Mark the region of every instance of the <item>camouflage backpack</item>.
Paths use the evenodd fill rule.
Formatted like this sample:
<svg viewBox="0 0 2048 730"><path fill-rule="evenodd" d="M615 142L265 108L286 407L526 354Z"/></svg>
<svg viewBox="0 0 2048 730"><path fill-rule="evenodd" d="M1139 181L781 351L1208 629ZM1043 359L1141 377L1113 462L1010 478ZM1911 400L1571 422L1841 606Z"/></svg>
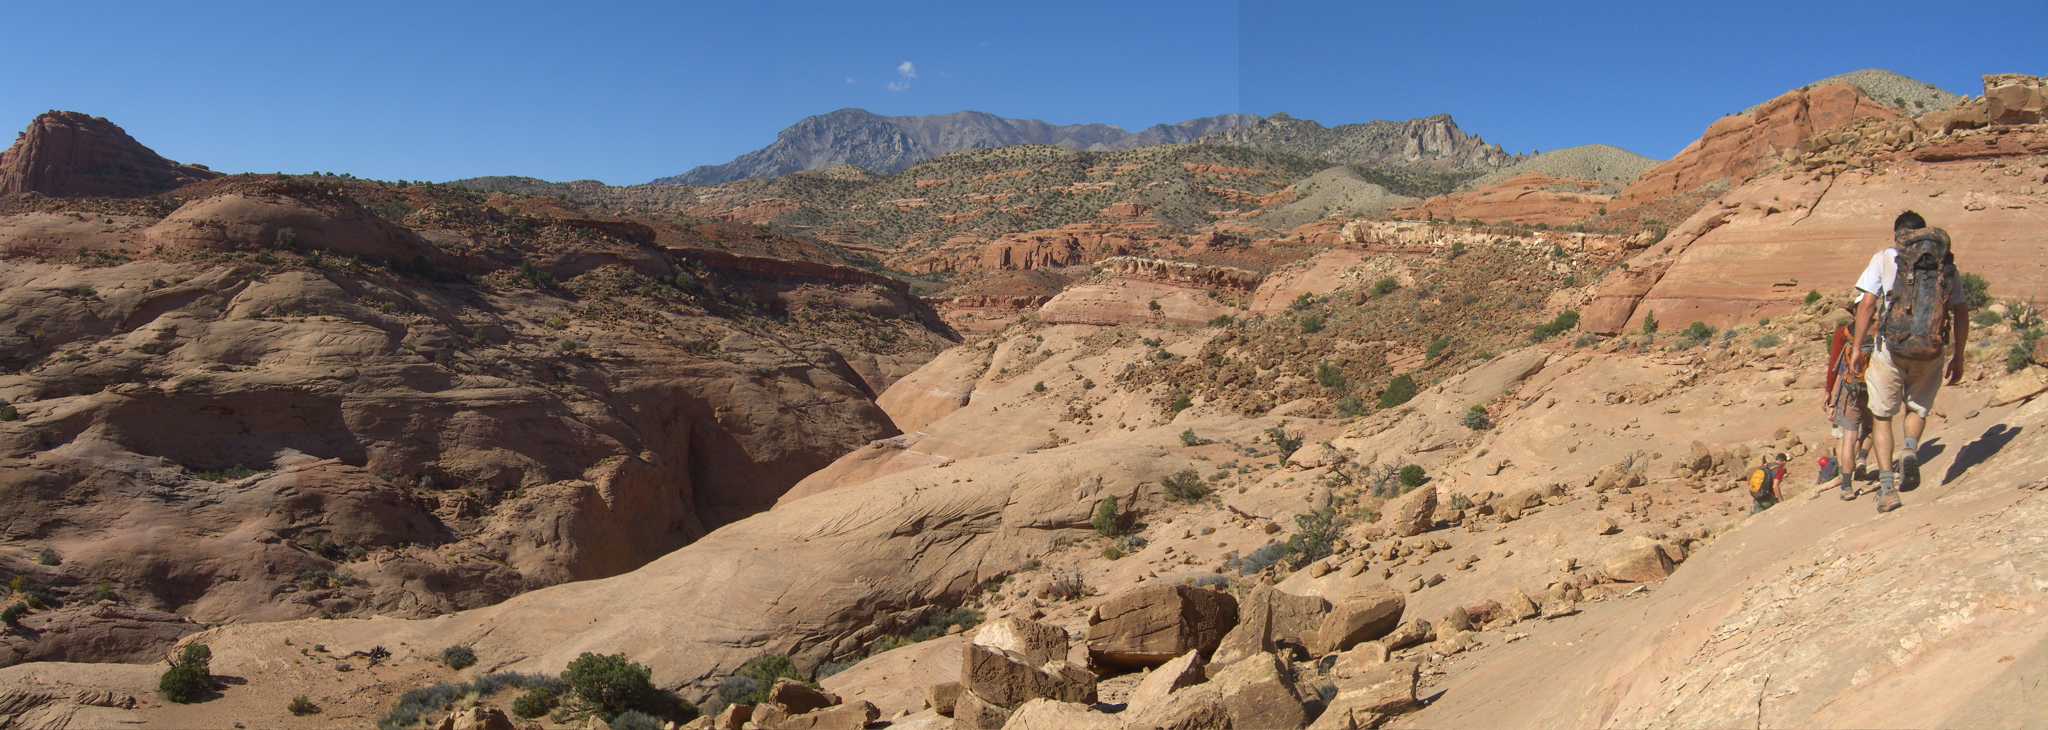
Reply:
<svg viewBox="0 0 2048 730"><path fill-rule="evenodd" d="M1950 238L1941 228L1902 230L1897 234L1896 275L1884 299L1879 332L1893 358L1931 360L1941 356L1949 343L1948 303L1960 282L1950 249Z"/></svg>

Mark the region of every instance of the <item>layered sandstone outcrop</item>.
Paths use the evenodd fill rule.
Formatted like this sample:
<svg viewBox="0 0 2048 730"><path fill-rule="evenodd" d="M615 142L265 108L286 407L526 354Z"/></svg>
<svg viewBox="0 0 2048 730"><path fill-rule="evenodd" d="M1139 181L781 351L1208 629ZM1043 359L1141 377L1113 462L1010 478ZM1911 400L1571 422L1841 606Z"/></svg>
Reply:
<svg viewBox="0 0 2048 730"><path fill-rule="evenodd" d="M1831 83L1804 90L1789 91L1746 114L1727 116L1711 124L1700 138L1670 159L1643 172L1639 179L1622 190L1611 206L1618 209L1685 192L1723 177L1739 182L1777 161L1785 151L1802 151L1800 144L1815 133L1864 118L1897 119L1902 115L1863 96L1851 83Z"/></svg>
<svg viewBox="0 0 2048 730"><path fill-rule="evenodd" d="M138 197L166 192L187 183L221 176L217 173L197 165L184 165L168 160L136 141L118 126L105 119L74 112L53 110L38 116L7 150L0 152L0 196L32 192L54 197Z"/></svg>
<svg viewBox="0 0 2048 730"><path fill-rule="evenodd" d="M1557 178L1535 172L1527 172L1488 187L1432 197L1416 205L1389 211L1391 216L1418 219L1476 220L1494 223L1560 226L1570 225L1600 214L1613 199L1613 187L1600 182Z"/></svg>

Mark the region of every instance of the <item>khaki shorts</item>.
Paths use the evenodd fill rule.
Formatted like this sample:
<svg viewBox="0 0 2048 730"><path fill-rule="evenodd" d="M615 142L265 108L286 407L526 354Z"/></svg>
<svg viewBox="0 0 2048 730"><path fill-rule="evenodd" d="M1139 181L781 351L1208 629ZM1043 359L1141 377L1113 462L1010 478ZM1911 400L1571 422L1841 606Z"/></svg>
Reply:
<svg viewBox="0 0 2048 730"><path fill-rule="evenodd" d="M1945 361L1939 358L1924 361L1904 359L1894 360L1886 347L1880 347L1873 356L1865 374L1871 415L1880 419L1888 419L1896 413L1902 400L1915 414L1926 417L1941 386Z"/></svg>

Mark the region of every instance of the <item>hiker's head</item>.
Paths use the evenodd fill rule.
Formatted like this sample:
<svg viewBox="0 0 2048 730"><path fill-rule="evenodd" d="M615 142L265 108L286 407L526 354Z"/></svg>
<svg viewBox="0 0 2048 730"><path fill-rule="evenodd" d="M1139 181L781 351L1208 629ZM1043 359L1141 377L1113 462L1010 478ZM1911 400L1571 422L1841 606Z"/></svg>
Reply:
<svg viewBox="0 0 2048 730"><path fill-rule="evenodd" d="M1924 218L1916 212L1908 210L1895 217L1894 226L1894 232L1909 230L1918 230L1926 228L1927 224Z"/></svg>

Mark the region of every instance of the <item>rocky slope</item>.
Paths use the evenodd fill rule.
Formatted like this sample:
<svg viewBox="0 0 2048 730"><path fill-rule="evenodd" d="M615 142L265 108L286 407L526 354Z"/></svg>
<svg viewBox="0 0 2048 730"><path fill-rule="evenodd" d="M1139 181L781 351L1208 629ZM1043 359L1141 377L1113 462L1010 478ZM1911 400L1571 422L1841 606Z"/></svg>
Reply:
<svg viewBox="0 0 2048 730"><path fill-rule="evenodd" d="M1454 175L1484 173L1522 161L1524 156L1510 154L1459 128L1447 113L1398 122L1382 120L1326 127L1313 121L1296 119L1283 113L1274 115L1249 126L1213 133L1199 141L1207 144L1246 147L1326 160L1331 163L1366 167L1412 169Z"/></svg>
<svg viewBox="0 0 2048 730"><path fill-rule="evenodd" d="M375 614L423 616L493 603L535 587L623 573L774 502L786 488L855 445L897 433L873 398L948 343L949 330L901 283L849 265L831 245L730 224L586 215L556 201L332 178L236 176L179 187L172 196L142 200L16 196L0 204L0 482L9 543L0 560L47 603L83 605L110 596L142 614L35 613L27 625L92 643L11 645L12 659L146 657L193 628L184 619L216 622Z"/></svg>
<svg viewBox="0 0 2048 730"><path fill-rule="evenodd" d="M1466 185L1467 190L1497 185L1522 174L1533 172L1556 178L1586 180L1617 186L1625 186L1633 182L1645 171L1661 162L1611 145L1591 144L1540 153L1477 178Z"/></svg>
<svg viewBox="0 0 2048 730"><path fill-rule="evenodd" d="M778 133L776 142L724 164L700 166L683 174L655 179L651 184L711 185L752 177L775 177L794 172L852 165L881 174L894 173L925 159L969 149L1039 144L1094 151L1121 150L1150 145L1186 143L1207 134L1255 123L1257 115L1229 114L1188 120L1175 124L1159 124L1133 134L1108 124L1052 125L1036 119L1019 120L969 110L950 114L887 117L853 107L807 118Z"/></svg>
<svg viewBox="0 0 2048 730"><path fill-rule="evenodd" d="M1941 89L1933 84L1921 81L1883 69L1871 68L1828 77L1806 85L1803 90L1834 83L1849 83L1865 96L1908 116L1919 116L1925 113L1944 110L1965 100L1964 96ZM1754 106L1740 112L1745 114L1755 111L1758 107Z"/></svg>
<svg viewBox="0 0 2048 730"><path fill-rule="evenodd" d="M0 196L33 192L48 196L139 197L167 192L186 183L214 178L220 175L198 165L183 165L164 158L130 137L124 130L106 119L73 112L53 110L38 116L0 156Z"/></svg>

